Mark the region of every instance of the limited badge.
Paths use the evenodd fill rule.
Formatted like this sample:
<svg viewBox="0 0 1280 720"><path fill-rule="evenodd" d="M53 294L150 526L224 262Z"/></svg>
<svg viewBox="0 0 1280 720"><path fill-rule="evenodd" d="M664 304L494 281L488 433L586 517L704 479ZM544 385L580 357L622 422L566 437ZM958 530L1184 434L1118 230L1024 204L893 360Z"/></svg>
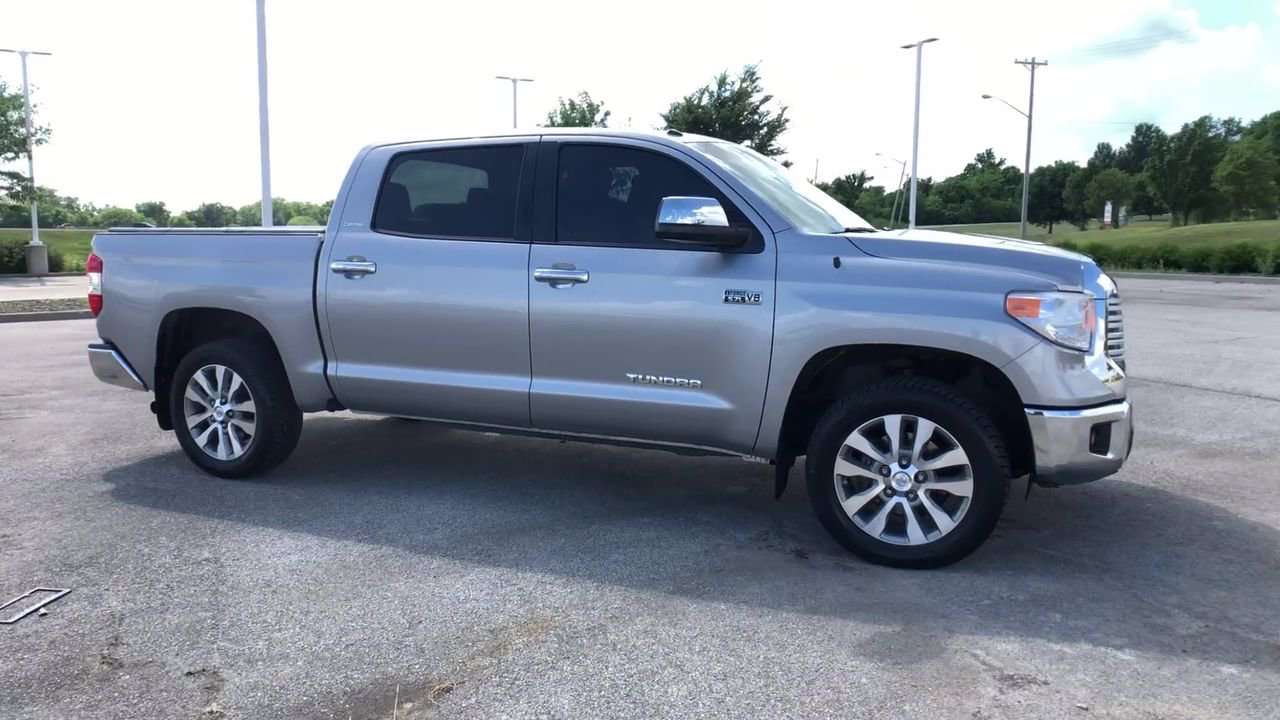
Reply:
<svg viewBox="0 0 1280 720"><path fill-rule="evenodd" d="M727 289L724 291L723 302L729 304L736 304L757 305L761 304L761 293L757 291L753 291L733 289Z"/></svg>

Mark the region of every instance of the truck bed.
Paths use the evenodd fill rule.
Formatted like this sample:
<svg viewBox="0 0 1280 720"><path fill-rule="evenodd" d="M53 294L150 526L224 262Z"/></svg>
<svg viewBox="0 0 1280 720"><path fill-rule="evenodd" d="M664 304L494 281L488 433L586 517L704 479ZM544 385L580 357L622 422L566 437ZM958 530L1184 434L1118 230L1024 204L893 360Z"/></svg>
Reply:
<svg viewBox="0 0 1280 720"><path fill-rule="evenodd" d="M243 315L245 322L258 322L274 339L300 408L311 411L323 409L332 395L324 378L325 361L317 331L314 306L316 264L325 229L316 225L272 228L250 227L224 228L114 228L94 236L93 250L103 261L103 309L96 321L100 337L120 350L149 388L154 388L158 333L172 313L204 308L231 311Z"/></svg>

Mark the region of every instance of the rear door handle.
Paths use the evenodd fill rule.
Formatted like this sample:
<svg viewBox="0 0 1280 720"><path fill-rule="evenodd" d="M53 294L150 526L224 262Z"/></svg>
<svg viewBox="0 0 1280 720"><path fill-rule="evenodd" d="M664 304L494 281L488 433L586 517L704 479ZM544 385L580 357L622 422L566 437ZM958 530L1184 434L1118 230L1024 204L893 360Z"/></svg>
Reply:
<svg viewBox="0 0 1280 720"><path fill-rule="evenodd" d="M533 276L536 281L549 283L553 287L565 287L589 282L590 276L589 271L583 269L551 267L543 267L534 269Z"/></svg>
<svg viewBox="0 0 1280 720"><path fill-rule="evenodd" d="M350 279L356 279L368 275L376 273L377 267L375 262L368 261L361 257L356 256L340 261L334 261L330 263L330 268L333 273L337 274L341 274Z"/></svg>

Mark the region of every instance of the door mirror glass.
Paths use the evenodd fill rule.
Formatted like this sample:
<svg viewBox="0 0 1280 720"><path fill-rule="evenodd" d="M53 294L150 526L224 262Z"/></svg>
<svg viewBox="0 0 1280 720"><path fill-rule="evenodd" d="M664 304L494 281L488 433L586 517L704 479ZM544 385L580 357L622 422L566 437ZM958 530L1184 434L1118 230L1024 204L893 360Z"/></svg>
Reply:
<svg viewBox="0 0 1280 720"><path fill-rule="evenodd" d="M725 210L717 199L707 197L669 196L661 199L656 222L656 234L659 238L686 243L724 247L735 247L743 244L749 238L749 230L731 227Z"/></svg>

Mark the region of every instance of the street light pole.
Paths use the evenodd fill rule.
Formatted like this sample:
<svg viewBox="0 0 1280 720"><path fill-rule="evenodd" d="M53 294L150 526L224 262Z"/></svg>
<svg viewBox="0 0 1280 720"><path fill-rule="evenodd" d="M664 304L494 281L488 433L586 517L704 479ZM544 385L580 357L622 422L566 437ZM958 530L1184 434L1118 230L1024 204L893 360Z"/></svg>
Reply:
<svg viewBox="0 0 1280 720"><path fill-rule="evenodd" d="M518 104L518 84L521 82L533 82L532 78L524 78L509 76L495 76L495 79L506 80L510 81L512 85L512 127L515 128L518 126L518 114L517 110Z"/></svg>
<svg viewBox="0 0 1280 720"><path fill-rule="evenodd" d="M32 234L32 239L29 244L35 246L43 246L39 236L38 206L34 173L34 136L27 67L27 56L32 55L51 56L50 52L4 49L0 48L0 52L5 52L19 55L21 64L21 72L23 88L25 133L28 167L28 179L31 185L32 193L30 207Z"/></svg>
<svg viewBox="0 0 1280 720"><path fill-rule="evenodd" d="M260 122L261 203L261 221L263 227L273 227L273 212L270 179L270 152L269 135L267 58L266 53L265 0L256 0L257 24L258 98Z"/></svg>
<svg viewBox="0 0 1280 720"><path fill-rule="evenodd" d="M912 174L910 191L909 228L914 229L916 224L918 166L918 144L920 116L921 75L922 55L923 45L938 40L938 38L928 38L915 43L902 46L902 49L916 49L916 76L913 131L912 148Z"/></svg>

